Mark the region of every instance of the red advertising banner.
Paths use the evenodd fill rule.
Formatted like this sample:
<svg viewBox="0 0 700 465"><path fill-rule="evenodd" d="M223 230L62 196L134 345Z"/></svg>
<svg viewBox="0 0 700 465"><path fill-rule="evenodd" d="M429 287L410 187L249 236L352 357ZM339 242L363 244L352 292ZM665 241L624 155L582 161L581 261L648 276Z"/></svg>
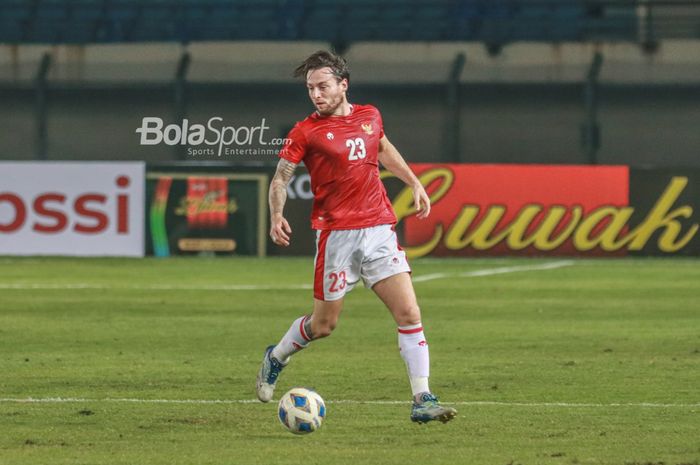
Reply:
<svg viewBox="0 0 700 465"><path fill-rule="evenodd" d="M144 255L144 190L145 164L141 162L0 162L0 255L112 256L140 257Z"/></svg>
<svg viewBox="0 0 700 465"><path fill-rule="evenodd" d="M536 255L579 255L616 256L649 251L649 246L663 254L682 252L693 248L692 242L700 228L695 219L693 205L685 203L689 181L688 176L672 176L651 202L646 201L637 205L630 205L630 172L628 166L522 165L412 164L412 168L431 197L432 214L424 221L416 218L411 189L404 187L396 194L390 188L393 205L403 231L403 242L409 256ZM394 176L385 171L381 176L386 179Z"/></svg>

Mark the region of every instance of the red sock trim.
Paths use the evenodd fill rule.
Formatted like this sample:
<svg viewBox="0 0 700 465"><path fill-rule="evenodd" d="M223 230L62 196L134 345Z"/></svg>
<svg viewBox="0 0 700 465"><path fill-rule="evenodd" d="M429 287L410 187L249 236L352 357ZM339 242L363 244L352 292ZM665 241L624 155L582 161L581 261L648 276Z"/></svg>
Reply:
<svg viewBox="0 0 700 465"><path fill-rule="evenodd" d="M398 328L398 332L402 334L413 334L418 333L423 331L423 327L422 326L417 328L411 329L404 329Z"/></svg>
<svg viewBox="0 0 700 465"><path fill-rule="evenodd" d="M305 316L300 323L300 325L299 327L302 338L308 342L312 341L311 340L307 335L304 328L304 325L308 318L308 316Z"/></svg>

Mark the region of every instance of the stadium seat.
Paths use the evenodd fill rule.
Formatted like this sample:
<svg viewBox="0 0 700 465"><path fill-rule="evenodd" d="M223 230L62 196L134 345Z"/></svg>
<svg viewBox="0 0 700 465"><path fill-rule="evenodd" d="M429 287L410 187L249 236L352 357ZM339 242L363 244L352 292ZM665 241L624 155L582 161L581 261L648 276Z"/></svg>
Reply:
<svg viewBox="0 0 700 465"><path fill-rule="evenodd" d="M637 40L638 17L633 3L590 4L575 0L518 1L510 0L374 0L64 0L2 0L0 4L0 17L7 26L0 30L0 41L14 41L26 25L41 21L41 29L33 27L22 33L26 42L41 42L51 38L55 40L109 42L147 40L187 42L191 40L234 39L357 41L362 40L417 40L421 41L468 40L505 43L510 41L523 40ZM683 26L684 34L697 35L697 20ZM152 30L143 30L143 20L151 26ZM677 31L665 23L659 21L668 31ZM678 24L687 17L673 20Z"/></svg>
<svg viewBox="0 0 700 465"><path fill-rule="evenodd" d="M10 44L22 42L24 34L24 29L20 23L16 21L9 21L4 18L0 22L0 29L3 33L0 39L0 43L10 43Z"/></svg>
<svg viewBox="0 0 700 465"><path fill-rule="evenodd" d="M104 14L102 9L100 5L96 4L90 7L80 8L75 8L71 10L70 15L71 20L82 21L94 21L103 18Z"/></svg>
<svg viewBox="0 0 700 465"><path fill-rule="evenodd" d="M89 26L81 26L77 27L71 26L72 27L65 28L61 34L62 42L73 44L82 44L91 42L94 38Z"/></svg>
<svg viewBox="0 0 700 465"><path fill-rule="evenodd" d="M35 15L37 19L56 20L61 20L68 19L68 15L69 9L64 1L54 0L43 0L35 11Z"/></svg>
<svg viewBox="0 0 700 465"><path fill-rule="evenodd" d="M3 24L8 24L14 21L19 21L29 19L32 13L31 4L25 1L10 0L0 4L0 17L4 20Z"/></svg>

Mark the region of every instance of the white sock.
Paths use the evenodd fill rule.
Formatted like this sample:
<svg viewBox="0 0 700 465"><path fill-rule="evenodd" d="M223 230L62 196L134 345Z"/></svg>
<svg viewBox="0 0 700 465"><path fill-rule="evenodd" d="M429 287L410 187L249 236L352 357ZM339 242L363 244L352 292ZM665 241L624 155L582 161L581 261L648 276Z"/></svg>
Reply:
<svg viewBox="0 0 700 465"><path fill-rule="evenodd" d="M286 333L272 351L271 355L279 361L286 364L290 356L299 351L306 348L311 339L307 334L306 328L304 326L310 316L306 315L299 318L294 321Z"/></svg>
<svg viewBox="0 0 700 465"><path fill-rule="evenodd" d="M401 355L406 364L413 395L414 397L418 394L424 392L430 392L428 380L429 378L429 351L427 342L423 331L422 324L419 323L415 325L403 326L398 327L398 339Z"/></svg>

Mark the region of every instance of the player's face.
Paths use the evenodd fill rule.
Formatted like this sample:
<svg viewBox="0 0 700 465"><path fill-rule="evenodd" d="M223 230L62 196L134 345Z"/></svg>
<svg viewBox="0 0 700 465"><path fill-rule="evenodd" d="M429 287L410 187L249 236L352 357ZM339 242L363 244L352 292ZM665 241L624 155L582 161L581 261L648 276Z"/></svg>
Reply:
<svg viewBox="0 0 700 465"><path fill-rule="evenodd" d="M341 104L345 101L345 97L348 85L347 79L342 79L340 82L329 67L319 69L310 71L307 76L307 88L309 93L309 97L319 113L323 115L334 115L339 109Z"/></svg>

